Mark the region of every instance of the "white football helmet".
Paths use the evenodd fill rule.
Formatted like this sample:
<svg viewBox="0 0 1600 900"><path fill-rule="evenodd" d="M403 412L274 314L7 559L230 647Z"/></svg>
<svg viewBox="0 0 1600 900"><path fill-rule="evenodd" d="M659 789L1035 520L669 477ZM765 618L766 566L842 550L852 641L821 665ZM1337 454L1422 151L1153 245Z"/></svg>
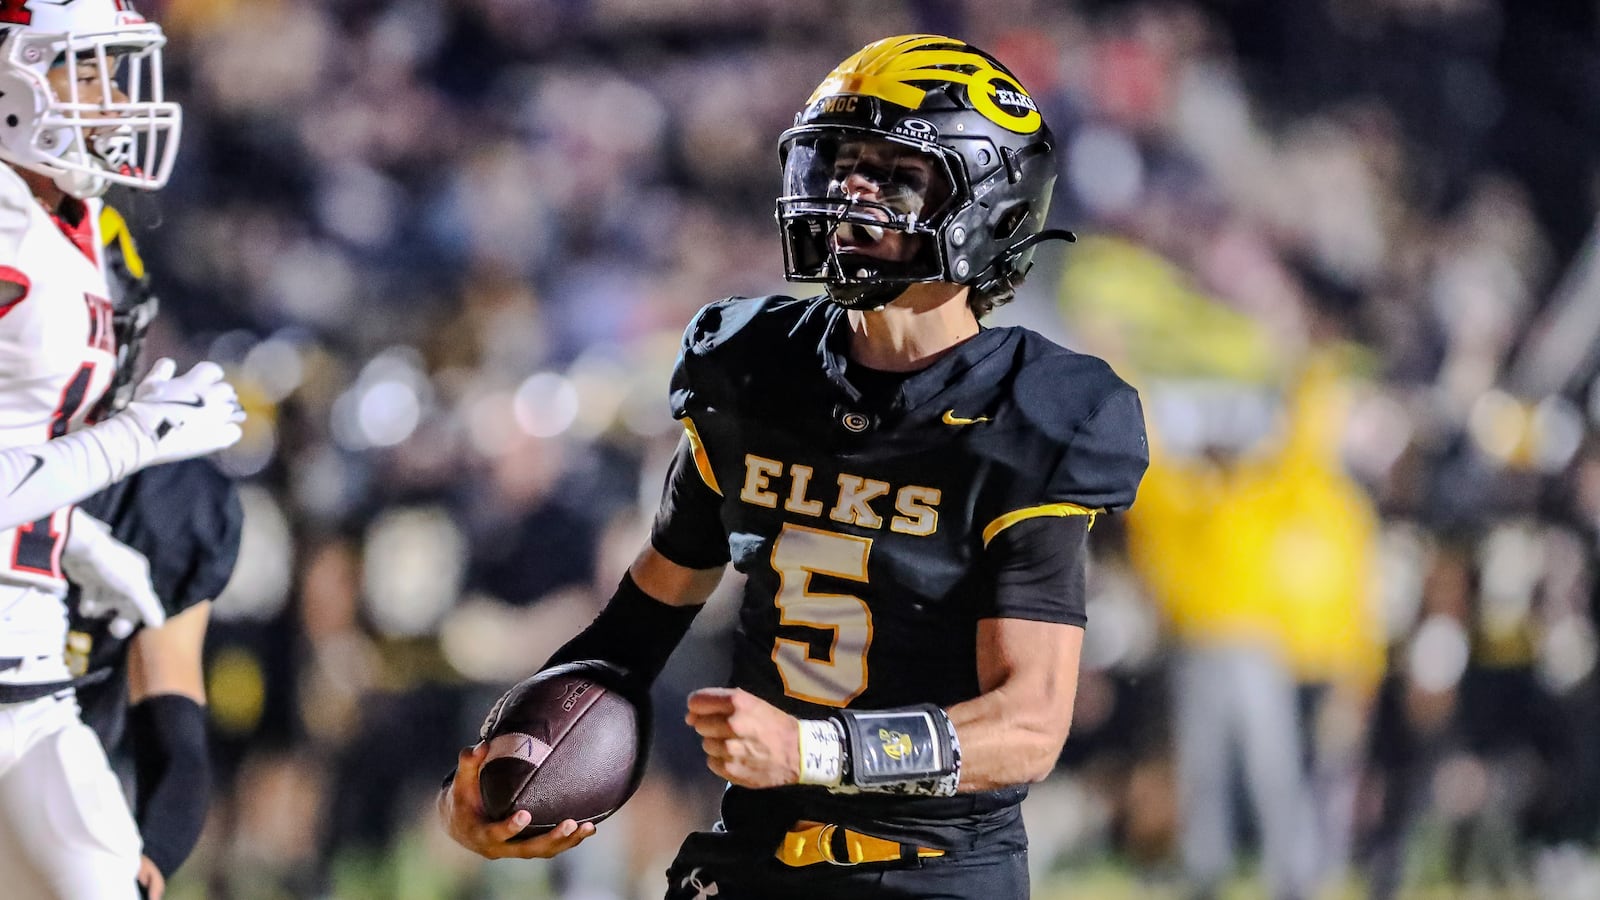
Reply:
<svg viewBox="0 0 1600 900"><path fill-rule="evenodd" d="M111 183L151 190L164 186L172 170L181 129L181 107L163 100L162 49L166 40L161 28L133 10L129 0L0 0L0 160L52 177L61 189L81 198L100 195ZM58 97L47 79L51 68L73 62L98 67L98 89L72 72L65 80L67 97Z"/></svg>

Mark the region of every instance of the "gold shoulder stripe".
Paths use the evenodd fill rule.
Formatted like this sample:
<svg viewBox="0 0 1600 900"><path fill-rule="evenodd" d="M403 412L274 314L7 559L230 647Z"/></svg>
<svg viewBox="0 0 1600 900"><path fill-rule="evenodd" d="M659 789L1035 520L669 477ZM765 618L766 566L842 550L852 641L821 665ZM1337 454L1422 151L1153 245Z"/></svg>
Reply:
<svg viewBox="0 0 1600 900"><path fill-rule="evenodd" d="M983 543L986 548L994 537L1007 528L1027 519L1045 516L1061 517L1076 516L1088 516L1092 527L1094 519L1101 511L1070 503L1055 503L1020 509L1001 515L988 524L983 531Z"/></svg>
<svg viewBox="0 0 1600 900"><path fill-rule="evenodd" d="M102 244L107 247L117 243L128 272L135 278L143 278L145 274L144 264L123 216L116 208L109 204L103 204L99 220Z"/></svg>
<svg viewBox="0 0 1600 900"><path fill-rule="evenodd" d="M702 440L692 420L686 417L683 421L686 434L689 440L696 467L704 483L718 495L723 495Z"/></svg>

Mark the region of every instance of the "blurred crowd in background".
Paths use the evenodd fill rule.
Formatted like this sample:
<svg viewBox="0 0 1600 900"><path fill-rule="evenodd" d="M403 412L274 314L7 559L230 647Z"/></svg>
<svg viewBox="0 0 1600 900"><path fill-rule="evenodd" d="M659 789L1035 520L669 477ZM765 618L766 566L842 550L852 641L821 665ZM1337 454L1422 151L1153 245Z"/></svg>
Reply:
<svg viewBox="0 0 1600 900"><path fill-rule="evenodd" d="M1109 359L1144 395L1155 462L1133 513L1099 526L1078 717L1059 770L1027 804L1039 896L1279 896L1600 896L1600 699L1596 630L1600 521L1600 322L1600 7L1556 0L894 0L144 0L170 36L168 87L186 106L182 153L169 190L123 201L164 301L154 351L227 364L252 415L246 440L222 461L246 486L241 567L214 611L207 674L222 784L203 846L172 887L175 897L659 897L664 866L684 833L712 821L718 788L681 716L684 692L722 679L730 597L715 601L658 686L652 774L636 800L561 864L483 863L456 850L433 823L433 793L493 699L594 615L643 537L678 430L667 411L665 385L682 327L705 301L786 291L772 210L779 183L775 139L832 65L872 39L919 30L957 35L999 56L1031 91L1058 136L1061 171L1052 223L1078 230L1080 244L1042 258L1016 303L994 315Z"/></svg>

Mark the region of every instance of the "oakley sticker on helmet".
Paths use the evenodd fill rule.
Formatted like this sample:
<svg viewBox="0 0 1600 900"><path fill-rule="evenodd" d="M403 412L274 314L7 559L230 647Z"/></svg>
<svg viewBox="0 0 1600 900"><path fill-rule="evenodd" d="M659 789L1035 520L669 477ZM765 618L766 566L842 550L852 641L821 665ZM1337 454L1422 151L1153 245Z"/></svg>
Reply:
<svg viewBox="0 0 1600 900"><path fill-rule="evenodd" d="M954 39L932 35L910 35L883 39L866 47L840 64L818 87L807 102L809 106L828 96L853 94L871 96L914 110L921 108L929 89L918 84L933 82L960 84L967 88L968 99L974 110L999 126L1022 135L1039 130L1043 121L1027 91L1011 76L997 68L991 60Z"/></svg>
<svg viewBox="0 0 1600 900"><path fill-rule="evenodd" d="M925 120L917 118L906 118L895 124L892 131L919 140L936 140L939 132L933 124Z"/></svg>

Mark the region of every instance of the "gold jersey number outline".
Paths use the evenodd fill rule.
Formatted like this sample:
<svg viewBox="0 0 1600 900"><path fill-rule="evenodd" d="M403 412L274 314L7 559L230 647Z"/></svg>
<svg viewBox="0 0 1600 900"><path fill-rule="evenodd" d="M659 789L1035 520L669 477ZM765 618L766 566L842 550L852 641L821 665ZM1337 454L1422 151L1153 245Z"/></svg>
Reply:
<svg viewBox="0 0 1600 900"><path fill-rule="evenodd" d="M772 655L787 695L818 704L842 709L864 691L868 683L867 654L873 638L872 613L866 602L856 595L817 593L810 589L811 576L819 574L866 584L872 540L785 522L773 544L769 561L779 577L779 587L773 599L780 612L779 624L814 628L832 633L825 659L812 658L810 641L776 637Z"/></svg>

